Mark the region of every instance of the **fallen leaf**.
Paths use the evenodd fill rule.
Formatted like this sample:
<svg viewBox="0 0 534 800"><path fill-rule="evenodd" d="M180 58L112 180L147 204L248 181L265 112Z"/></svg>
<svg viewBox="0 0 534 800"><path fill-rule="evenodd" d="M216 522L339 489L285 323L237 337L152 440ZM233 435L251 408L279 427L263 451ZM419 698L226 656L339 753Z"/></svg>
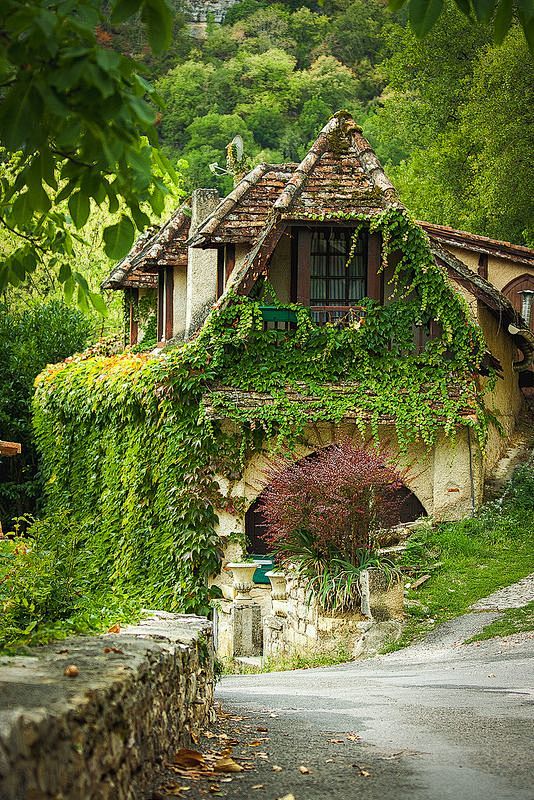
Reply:
<svg viewBox="0 0 534 800"><path fill-rule="evenodd" d="M218 772L241 772L244 768L228 755L216 761L214 766L214 770Z"/></svg>
<svg viewBox="0 0 534 800"><path fill-rule="evenodd" d="M108 633L120 633L121 628L119 623L116 623L108 629Z"/></svg>
<svg viewBox="0 0 534 800"><path fill-rule="evenodd" d="M205 759L202 753L197 751L185 748L181 748L177 753L173 761L177 766L183 769L194 769L205 764Z"/></svg>
<svg viewBox="0 0 534 800"><path fill-rule="evenodd" d="M283 770L282 766L274 765L273 764L272 769L275 772L282 772Z"/></svg>
<svg viewBox="0 0 534 800"><path fill-rule="evenodd" d="M64 674L67 677L73 678L78 676L79 674L79 669L76 665L72 664L65 667Z"/></svg>
<svg viewBox="0 0 534 800"><path fill-rule="evenodd" d="M105 647L103 651L107 654L109 653L122 654L124 653L121 649L114 647Z"/></svg>
<svg viewBox="0 0 534 800"><path fill-rule="evenodd" d="M304 775L305 774L309 774L310 772L309 768L303 765L302 765L300 766L299 767L299 772Z"/></svg>
<svg viewBox="0 0 534 800"><path fill-rule="evenodd" d="M229 783L233 781L233 778L229 777L225 777L220 779L221 783Z"/></svg>
<svg viewBox="0 0 534 800"><path fill-rule="evenodd" d="M268 728L259 726L255 729L259 732L268 732Z"/></svg>
<svg viewBox="0 0 534 800"><path fill-rule="evenodd" d="M362 737L355 733L349 733L346 738L350 741L360 741Z"/></svg>
<svg viewBox="0 0 534 800"><path fill-rule="evenodd" d="M257 790L265 788L263 784L257 784L250 787L254 790Z"/></svg>

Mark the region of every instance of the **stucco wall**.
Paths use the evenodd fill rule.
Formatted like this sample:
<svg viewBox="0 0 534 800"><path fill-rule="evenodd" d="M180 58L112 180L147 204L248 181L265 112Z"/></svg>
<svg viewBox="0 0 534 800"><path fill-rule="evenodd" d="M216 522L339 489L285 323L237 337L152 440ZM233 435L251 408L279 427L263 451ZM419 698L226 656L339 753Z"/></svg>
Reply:
<svg viewBox="0 0 534 800"><path fill-rule="evenodd" d="M471 513L473 505L478 506L482 500L483 480L482 458L474 435L469 442L466 429L460 429L455 438L440 436L434 447L428 447L422 443L411 445L406 454L396 454L398 467L407 470L405 481L407 487L416 495L428 514L436 520L459 519ZM225 548L224 562L240 560L243 550L245 530L245 511L265 488L271 458L267 448L253 454L246 464L242 479L231 482L226 476L218 475L217 479L223 495L228 498L226 506L218 510L218 533L222 537ZM347 437L360 446L372 439L370 429L363 437L354 423L336 425L328 423L317 423L306 427L303 444L296 448L294 456L297 460ZM219 585L228 599L232 597L230 575L223 570L214 582ZM395 432L391 426L381 426L380 437L394 452Z"/></svg>
<svg viewBox="0 0 534 800"><path fill-rule="evenodd" d="M269 279L280 302L284 303L290 301L291 269L291 234L287 230L282 236L276 247L272 256L269 271Z"/></svg>
<svg viewBox="0 0 534 800"><path fill-rule="evenodd" d="M213 698L213 652L211 624L203 618L155 612L151 619L113 635L67 639L33 651L31 656L0 658L0 798L9 800L141 800L154 783L156 764L197 735L207 721ZM72 664L79 670L75 677L65 676L65 670Z"/></svg>
<svg viewBox="0 0 534 800"><path fill-rule="evenodd" d="M173 337L182 337L185 335L186 325L187 299L187 270L182 267L174 267L173 296Z"/></svg>
<svg viewBox="0 0 534 800"><path fill-rule="evenodd" d="M512 279L529 271L528 267L523 264L518 263L505 259L489 255L488 258L488 279L497 289L502 290ZM479 253L459 247L454 247L446 244L446 249L462 261L474 271L478 272Z"/></svg>

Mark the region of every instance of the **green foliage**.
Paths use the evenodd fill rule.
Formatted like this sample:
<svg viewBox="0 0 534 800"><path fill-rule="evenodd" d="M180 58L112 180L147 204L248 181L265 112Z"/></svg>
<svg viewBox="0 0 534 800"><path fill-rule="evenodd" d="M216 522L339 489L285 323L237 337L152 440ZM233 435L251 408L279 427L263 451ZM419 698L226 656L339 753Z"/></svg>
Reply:
<svg viewBox="0 0 534 800"><path fill-rule="evenodd" d="M512 24L513 17L517 15L521 23L525 37L531 52L534 53L534 5L531 0L454 0L456 6L470 22L485 25L492 22L494 40L501 44ZM410 24L415 34L421 38L427 35L434 26L447 4L442 0L388 0L389 7L395 11L408 4Z"/></svg>
<svg viewBox="0 0 534 800"><path fill-rule="evenodd" d="M64 637L72 633L87 633L95 629L105 629L120 619L134 619L140 615L140 608L131 594L127 599L102 584L90 538L85 537L80 528L72 524L67 515L48 516L46 521L34 523L24 538L0 539L0 610L2 614L2 627L0 631L0 650L7 648L15 649L28 644L34 644Z"/></svg>
<svg viewBox="0 0 534 800"><path fill-rule="evenodd" d="M105 229L106 252L114 259L125 255L133 238L134 226L141 231L150 221L140 207L147 204L156 213L162 212L166 190L161 176L175 177L157 146L153 103L159 102L150 84L141 76L137 62L110 49L100 29L111 12L111 21L119 23L139 12L153 51L160 51L169 44L173 21L167 0L138 0L134 2L87 0L73 4L68 0L32 0L24 4L16 0L4 0L0 13L0 82L4 88L0 113L0 143L10 161L0 180L0 224L17 236L18 244L0 266L0 292L9 284L18 285L34 272L45 254L50 256L68 295L75 291L100 312L103 305L90 293L84 277L70 269L79 238L74 230L85 227L92 205L106 204L113 214L122 202L127 211L118 228Z"/></svg>
<svg viewBox="0 0 534 800"><path fill-rule="evenodd" d="M531 110L525 99L534 80L534 64L517 27L513 27L502 46L492 45L488 28L465 25L465 18L458 12L448 12L422 43L408 30L395 25L390 30L389 45L392 55L383 67L389 87L382 106L368 116L364 127L407 206L418 217L506 240L529 244L533 239L530 189L533 168L527 157L534 147Z"/></svg>
<svg viewBox="0 0 534 800"><path fill-rule="evenodd" d="M410 609L411 618L400 645L406 644L421 635L436 624L466 612L471 604L499 589L517 581L532 571L532 549L534 545L534 475L530 465L524 465L517 470L506 493L504 502L494 501L487 504L473 518L441 525L434 529L424 526L408 540L408 548L402 560L403 569L415 578L429 572L431 578L420 588L409 593L408 602L413 604Z"/></svg>
<svg viewBox="0 0 534 800"><path fill-rule="evenodd" d="M0 519L4 526L9 526L11 519L36 510L36 503L42 489L39 477L37 457L33 443L31 424L31 404L35 378L46 365L63 359L84 348L91 330L90 320L78 311L70 309L57 300L44 304L37 304L23 311L12 311L0 304L0 438L20 442L22 446L22 455L12 458L0 459Z"/></svg>
<svg viewBox="0 0 534 800"><path fill-rule="evenodd" d="M516 633L534 631L534 600L525 606L520 608L507 609L501 617L485 627L482 632L468 640L468 642L480 641L500 636L505 636L512 635Z"/></svg>
<svg viewBox="0 0 534 800"><path fill-rule="evenodd" d="M349 408L358 414L364 431L369 420L375 433L382 413L394 418L401 446L420 437L430 443L441 430L452 434L457 425L472 425L483 437L486 423L481 399L471 376L483 349L480 331L469 319L467 308L432 261L424 234L399 211L389 211L372 220L373 229L382 229L386 250L405 250L397 268L398 300L383 308L369 301L366 324L360 328L314 327L307 309L297 306L298 329L280 338L275 331L263 332L260 302L237 296L225 310L214 310L197 338L158 357L127 353L110 358L76 358L68 364L54 365L42 373L37 384L34 424L43 463L48 515L67 514L91 551L100 581L113 593L133 595L144 606L189 611L208 608L207 578L219 568L219 539L215 532L216 510L227 504L212 476L237 471L248 448L258 447L262 438L276 436L279 446L296 444L308 419L338 422ZM218 383L270 393L273 401L245 411L215 392L205 393ZM412 323L422 315L441 319L444 339L431 341L423 354L413 354ZM304 385L319 399L308 411L285 394L284 388ZM205 400L237 424L231 436L205 416ZM329 382L356 381L354 391L341 398L328 388ZM463 416L466 404L479 416ZM449 391L451 381L460 387L459 395ZM384 346L391 335L391 350Z"/></svg>

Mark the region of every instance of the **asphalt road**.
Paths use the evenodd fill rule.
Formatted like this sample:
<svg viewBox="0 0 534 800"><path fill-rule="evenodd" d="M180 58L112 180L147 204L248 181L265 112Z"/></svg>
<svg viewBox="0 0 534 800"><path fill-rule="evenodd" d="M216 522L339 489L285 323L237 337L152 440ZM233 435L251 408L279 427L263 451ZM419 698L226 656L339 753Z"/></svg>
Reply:
<svg viewBox="0 0 534 800"><path fill-rule="evenodd" d="M219 684L217 694L225 710L241 717L250 739L253 731L262 731L261 758L254 759L254 768L222 784L217 795L236 800L275 800L291 793L296 800L349 800L353 798L431 800L534 800L534 679L533 674L534 634L524 634L467 645L462 641L497 615L490 613L468 614L437 629L424 643L389 655L332 668L228 677Z"/></svg>

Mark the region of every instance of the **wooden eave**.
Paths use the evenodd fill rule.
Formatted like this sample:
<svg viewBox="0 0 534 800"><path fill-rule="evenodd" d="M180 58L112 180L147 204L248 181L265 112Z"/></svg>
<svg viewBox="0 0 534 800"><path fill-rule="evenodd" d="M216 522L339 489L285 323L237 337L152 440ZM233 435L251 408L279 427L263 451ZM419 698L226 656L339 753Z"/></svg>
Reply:
<svg viewBox="0 0 534 800"><path fill-rule="evenodd" d="M457 230L447 226L438 225L423 221L418 221L419 225L436 241L440 244L446 246L458 247L475 252L487 254L499 258L523 264L534 269L534 250L527 247L474 234L461 230Z"/></svg>
<svg viewBox="0 0 534 800"><path fill-rule="evenodd" d="M152 227L139 236L128 255L115 267L110 275L101 285L102 289L151 288L157 288L158 279L157 274L160 267L170 266L177 267L187 267L188 250L187 245L190 223L190 204L187 200L173 214L168 221L158 229Z"/></svg>
<svg viewBox="0 0 534 800"><path fill-rule="evenodd" d="M525 360L514 363L514 369L521 371L528 368L534 361L534 337L527 324L516 311L507 297L488 281L472 270L463 262L431 237L431 249L437 264L445 268L449 276L452 280L465 288L488 309L512 338L523 354Z"/></svg>
<svg viewBox="0 0 534 800"><path fill-rule="evenodd" d="M20 455L22 450L22 447L20 443L11 442L0 440L0 456L9 457Z"/></svg>

